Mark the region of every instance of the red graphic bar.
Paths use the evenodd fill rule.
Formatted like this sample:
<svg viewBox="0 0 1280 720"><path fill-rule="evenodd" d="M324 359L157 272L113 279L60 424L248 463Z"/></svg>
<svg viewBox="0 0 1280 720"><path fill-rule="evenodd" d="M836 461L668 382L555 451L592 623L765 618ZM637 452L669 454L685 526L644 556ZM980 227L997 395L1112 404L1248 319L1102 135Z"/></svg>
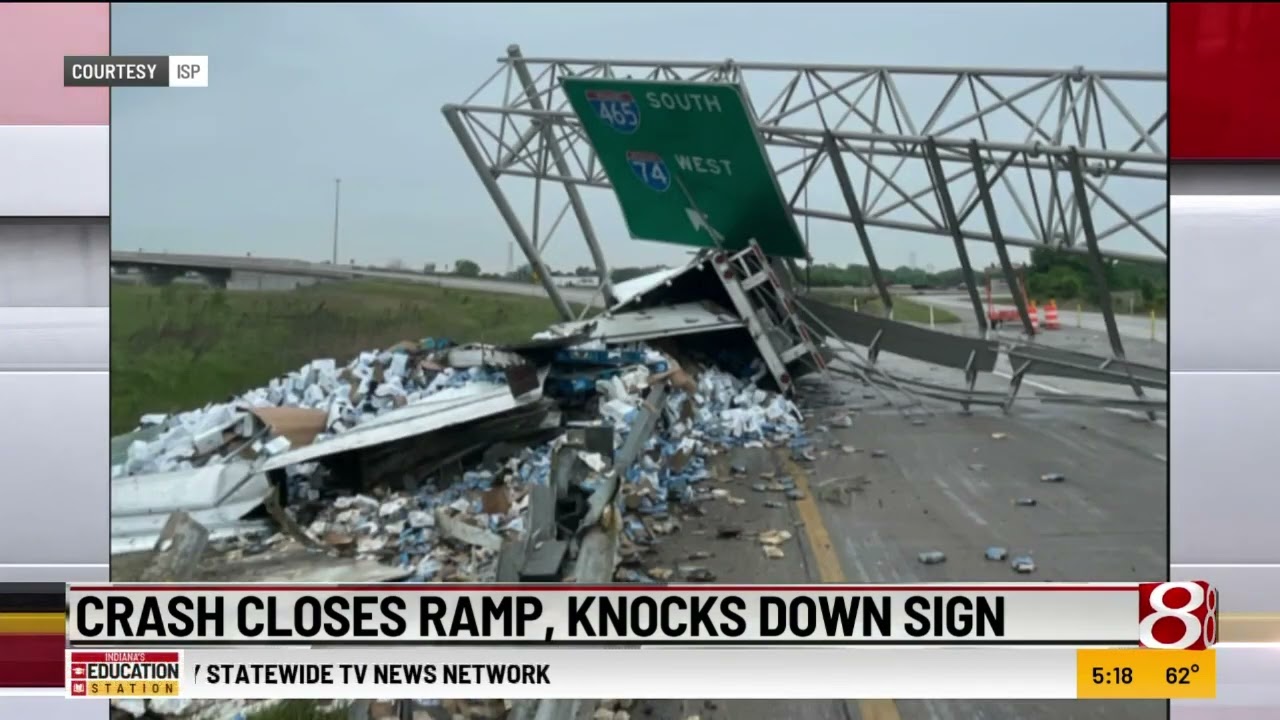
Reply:
<svg viewBox="0 0 1280 720"><path fill-rule="evenodd" d="M158 663L179 662L179 653L175 651L138 651L120 650L118 651L73 651L71 658L71 662L135 662Z"/></svg>
<svg viewBox="0 0 1280 720"><path fill-rule="evenodd" d="M46 660L63 662L66 645L65 634L0 634L0 661L35 661Z"/></svg>
<svg viewBox="0 0 1280 720"><path fill-rule="evenodd" d="M0 96L5 99L0 105L0 126L20 126L107 125L110 117L109 88L65 88L62 81L64 55L108 55L110 51L110 9L107 3L89 2L85 3L0 3Z"/></svg>
<svg viewBox="0 0 1280 720"><path fill-rule="evenodd" d="M1280 94L1274 90L1280 71L1280 6L1269 3L1211 2L1180 2L1169 4L1170 63L1169 68L1170 122L1170 158L1180 160L1280 160Z"/></svg>
<svg viewBox="0 0 1280 720"><path fill-rule="evenodd" d="M0 634L0 688L59 688L65 686L65 654L66 642L64 634Z"/></svg>
<svg viewBox="0 0 1280 720"><path fill-rule="evenodd" d="M0 660L0 688L61 688L65 686L65 667L63 661L17 662L6 660Z"/></svg>

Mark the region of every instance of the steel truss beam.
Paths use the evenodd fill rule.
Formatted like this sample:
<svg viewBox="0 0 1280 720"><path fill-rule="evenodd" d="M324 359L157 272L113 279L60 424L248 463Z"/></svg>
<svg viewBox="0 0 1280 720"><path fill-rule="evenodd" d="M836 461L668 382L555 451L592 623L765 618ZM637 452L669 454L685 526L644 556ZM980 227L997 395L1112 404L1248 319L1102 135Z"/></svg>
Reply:
<svg viewBox="0 0 1280 720"><path fill-rule="evenodd" d="M829 135L825 138L824 146L833 169L837 177L841 192L844 198L871 274L880 296L888 317L892 318L893 300L874 253L873 245L866 229L865 218L851 184L847 169L833 137Z"/></svg>
<svg viewBox="0 0 1280 720"><path fill-rule="evenodd" d="M463 102L443 109L533 267L542 268L540 256L569 208L573 210L598 269L608 269L579 194L581 187L612 189L559 84L565 76L738 83L753 102L758 127L795 216L850 223L869 263L876 265L871 242L884 229L936 236L954 243L975 312L981 313L966 242L994 243L1003 265L1009 264L1007 248L1051 248L1084 256L1091 264L1116 259L1163 264L1167 262L1164 221L1167 214L1166 73L1156 72L1013 68L886 66L525 57L512 45L489 80ZM534 184L532 220L522 224L499 182ZM561 185L568 196L549 232L539 234L547 182ZM1107 326L1117 358L1124 356L1110 321ZM828 193L805 192L815 181L828 185ZM812 207L803 197L819 196ZM1019 307L1025 325L1032 319Z"/></svg>
<svg viewBox="0 0 1280 720"><path fill-rule="evenodd" d="M601 280L600 288L606 302L611 305L615 300L608 265L576 186L566 185L565 190L587 244ZM508 56L512 62L512 66L530 104L534 109L542 109L542 99L536 91L534 82L517 46L508 47ZM549 149L559 174L568 175L571 171L558 143L555 142L552 127L543 124L544 147Z"/></svg>
<svg viewBox="0 0 1280 720"><path fill-rule="evenodd" d="M945 177L936 145L931 139L925 146L928 157L931 175L937 189L940 207L947 225L952 231L961 271L972 306L980 335L986 336L988 329L988 318L984 309L972 268L964 238L959 231L960 223L955 211L954 202L946 182L936 180Z"/></svg>
<svg viewBox="0 0 1280 720"><path fill-rule="evenodd" d="M804 167L803 187L828 160L827 137L834 138L841 153L851 158L850 169L863 175L858 194L866 226L994 243L992 232L971 221L980 203L967 145L976 139L999 196L1004 241L1008 246L1030 248L1049 246L1086 255L1079 205L1072 187L1068 151L1074 148L1084 164L1088 208L1105 207L1115 220L1096 232L1103 257L1162 263L1167 259L1163 228L1151 229L1146 222L1165 214L1164 192L1151 193L1145 202L1106 189L1116 178L1163 186L1167 177L1163 138L1167 113L1140 121L1121 94L1136 89L1163 98L1165 73L977 68L840 66L767 63L525 58L513 45L496 75L456 109L486 158L483 170L493 176L556 182L566 187L598 268L603 262L576 192L578 187L610 187L561 91L559 80L571 76L741 82L751 97L756 85L776 85L757 120L781 179ZM796 215L856 224L844 201L824 207L793 207ZM928 103L906 102L900 88L923 79L938 85L939 97ZM1155 253L1109 248L1105 240L1123 235L1145 238ZM954 229L939 205L939 186L945 182L960 202L954 209L960 227ZM926 144L931 138L946 175L935 178Z"/></svg>

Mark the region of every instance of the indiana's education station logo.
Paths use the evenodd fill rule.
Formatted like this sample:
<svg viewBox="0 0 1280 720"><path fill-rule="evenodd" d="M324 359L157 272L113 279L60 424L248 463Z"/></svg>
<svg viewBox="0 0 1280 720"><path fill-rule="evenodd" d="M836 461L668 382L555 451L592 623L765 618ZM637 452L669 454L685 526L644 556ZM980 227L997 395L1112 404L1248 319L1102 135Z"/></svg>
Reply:
<svg viewBox="0 0 1280 720"><path fill-rule="evenodd" d="M141 698L174 697L179 695L179 682L181 674L181 651L107 651L103 652L67 651L67 697L104 698L122 697Z"/></svg>

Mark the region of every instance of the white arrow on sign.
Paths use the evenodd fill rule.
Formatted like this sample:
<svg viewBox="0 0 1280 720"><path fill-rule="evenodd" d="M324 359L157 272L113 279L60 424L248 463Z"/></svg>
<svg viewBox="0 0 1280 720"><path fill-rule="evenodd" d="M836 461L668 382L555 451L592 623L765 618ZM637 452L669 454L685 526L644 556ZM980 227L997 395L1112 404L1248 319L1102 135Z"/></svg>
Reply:
<svg viewBox="0 0 1280 720"><path fill-rule="evenodd" d="M706 218L705 214L692 208L686 208L687 215L695 231L701 230L705 230L714 237L714 233Z"/></svg>

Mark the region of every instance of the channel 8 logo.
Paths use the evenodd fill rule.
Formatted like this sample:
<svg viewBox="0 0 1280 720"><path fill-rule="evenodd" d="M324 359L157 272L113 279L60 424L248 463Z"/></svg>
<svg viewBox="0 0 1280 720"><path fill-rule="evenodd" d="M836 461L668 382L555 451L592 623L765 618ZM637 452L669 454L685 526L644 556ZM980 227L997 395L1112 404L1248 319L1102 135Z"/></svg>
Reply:
<svg viewBox="0 0 1280 720"><path fill-rule="evenodd" d="M1143 583L1139 585L1139 646L1146 648L1189 650L1201 650L1213 647L1217 643L1218 620L1218 595L1216 590L1205 581L1179 581L1159 583Z"/></svg>

